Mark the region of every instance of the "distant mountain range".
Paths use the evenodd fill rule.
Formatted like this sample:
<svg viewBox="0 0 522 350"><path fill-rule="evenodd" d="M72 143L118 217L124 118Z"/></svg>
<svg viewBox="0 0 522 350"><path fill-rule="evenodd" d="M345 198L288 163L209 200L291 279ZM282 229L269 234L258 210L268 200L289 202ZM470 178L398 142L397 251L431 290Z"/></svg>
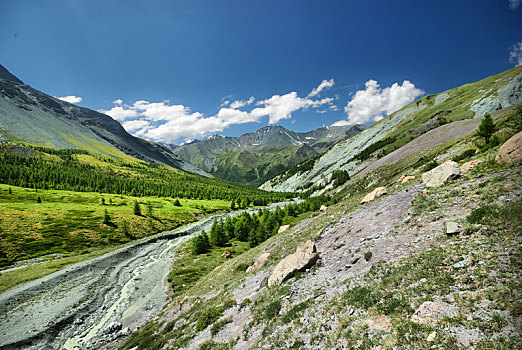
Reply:
<svg viewBox="0 0 522 350"><path fill-rule="evenodd" d="M27 85L13 75L4 67L0 65L0 141L7 142L21 142L39 146L55 148L77 148L112 157L124 158L129 156L149 162L166 164L182 170L209 175L174 155L168 147L132 136L116 121L109 116L89 109L77 106L50 96Z"/></svg>
<svg viewBox="0 0 522 350"><path fill-rule="evenodd" d="M175 148L172 152L186 161L212 174L229 181L253 185L258 185L300 163L323 153L338 143L356 134L364 129L365 125L349 125L351 126L324 127L308 132L296 132L280 126L266 126L254 132L244 134L238 137L225 137L218 135L214 135L204 140L200 140Z"/></svg>

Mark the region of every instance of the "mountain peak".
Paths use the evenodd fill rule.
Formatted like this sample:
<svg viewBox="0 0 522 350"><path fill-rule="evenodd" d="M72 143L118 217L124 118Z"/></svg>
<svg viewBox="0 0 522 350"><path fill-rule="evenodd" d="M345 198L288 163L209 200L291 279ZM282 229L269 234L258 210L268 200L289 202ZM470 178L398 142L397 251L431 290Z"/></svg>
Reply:
<svg viewBox="0 0 522 350"><path fill-rule="evenodd" d="M1 79L5 79L16 83L24 84L22 81L8 71L5 67L0 64L0 77Z"/></svg>

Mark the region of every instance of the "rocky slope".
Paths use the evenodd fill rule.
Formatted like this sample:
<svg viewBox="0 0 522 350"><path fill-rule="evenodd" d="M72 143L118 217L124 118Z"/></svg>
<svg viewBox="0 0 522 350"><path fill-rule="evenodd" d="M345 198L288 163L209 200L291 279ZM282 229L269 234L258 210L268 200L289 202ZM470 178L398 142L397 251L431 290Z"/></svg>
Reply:
<svg viewBox="0 0 522 350"><path fill-rule="evenodd" d="M92 152L109 156L121 157L127 155L149 162L162 163L184 170L202 174L206 173L177 157L167 147L137 138L127 133L119 123L107 115L62 101L39 91L25 84L10 73L4 67L0 66L0 140L14 142L22 142L34 145L57 148L79 148Z"/></svg>
<svg viewBox="0 0 522 350"><path fill-rule="evenodd" d="M267 182L260 187L267 190L284 191L294 191L301 187L314 185L320 187L327 185L329 181L329 174L338 169L346 170L353 174L363 169L377 159L389 153L429 131L450 122L477 117L516 105L522 102L522 67L516 67L510 70L474 83L468 84L434 95L426 96L396 112L351 138L335 146L316 161L311 169L303 171L293 172L291 176L282 175ZM357 158L361 152L373 145L380 141L384 145L376 148L379 152L369 152L371 156L364 159Z"/></svg>
<svg viewBox="0 0 522 350"><path fill-rule="evenodd" d="M214 135L204 140L194 142L177 148L172 151L188 162L221 178L235 182L249 184L258 185L270 178L302 162L319 155L338 143L350 137L364 129L364 125L353 125L355 126L331 127L324 127L305 133L296 132L280 126L266 126L255 132L244 134L238 137L225 137L218 135Z"/></svg>
<svg viewBox="0 0 522 350"><path fill-rule="evenodd" d="M399 152L396 159L370 171L329 192L333 198L331 203L289 228L281 227L280 233L234 259L227 261L171 301L158 318L115 345L125 349L165 348L174 349L409 349L452 348L478 349L495 348L521 348L520 286L522 227L522 186L521 157L515 156L505 163L506 155L496 156L499 152L518 154L512 149L520 149L522 107L500 110L496 120L495 144L485 145L482 140L470 134L462 136L458 133L415 153ZM436 187L428 187L421 179L424 173L436 174L450 165L452 176L441 175ZM387 190L362 205L360 200L380 186Z"/></svg>

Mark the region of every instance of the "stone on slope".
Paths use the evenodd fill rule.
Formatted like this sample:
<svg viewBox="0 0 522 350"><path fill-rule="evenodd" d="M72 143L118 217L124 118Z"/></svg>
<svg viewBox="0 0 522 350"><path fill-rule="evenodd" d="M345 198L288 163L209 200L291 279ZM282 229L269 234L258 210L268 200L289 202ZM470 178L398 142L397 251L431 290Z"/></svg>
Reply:
<svg viewBox="0 0 522 350"><path fill-rule="evenodd" d="M387 193L387 191L385 187L379 187L374 190L366 195L362 200L361 203L365 203L369 202L382 195Z"/></svg>
<svg viewBox="0 0 522 350"><path fill-rule="evenodd" d="M483 161L479 160L473 160L465 163L460 166L460 170L464 173L470 170Z"/></svg>
<svg viewBox="0 0 522 350"><path fill-rule="evenodd" d="M329 208L327 206L323 205L322 206L321 204L320 211L325 211Z"/></svg>
<svg viewBox="0 0 522 350"><path fill-rule="evenodd" d="M405 176L401 181L402 185L403 184L411 180L415 179L415 176Z"/></svg>
<svg viewBox="0 0 522 350"><path fill-rule="evenodd" d="M420 324L432 324L436 323L440 320L445 316L452 317L456 315L457 311L457 307L448 303L440 301L427 301L420 305L420 306L411 317L411 321Z"/></svg>
<svg viewBox="0 0 522 350"><path fill-rule="evenodd" d="M298 271L302 271L314 265L318 258L315 243L309 240L305 244L299 245L294 253L286 257L277 264L268 280L268 287L279 285L286 280L290 278Z"/></svg>
<svg viewBox="0 0 522 350"><path fill-rule="evenodd" d="M450 235L456 234L460 232L460 229L457 223L455 222L447 222L446 225L446 232L449 236Z"/></svg>
<svg viewBox="0 0 522 350"><path fill-rule="evenodd" d="M247 268L246 272L253 272L258 270L263 267L267 260L270 255L270 253L264 253L260 255L252 265Z"/></svg>
<svg viewBox="0 0 522 350"><path fill-rule="evenodd" d="M457 163L453 161L448 161L423 174L422 175L422 179L427 187L437 187L442 185L448 181L456 178L460 176L461 172L459 167Z"/></svg>
<svg viewBox="0 0 522 350"><path fill-rule="evenodd" d="M285 232L290 226L291 225L285 225L281 226L278 230L278 234Z"/></svg>
<svg viewBox="0 0 522 350"><path fill-rule="evenodd" d="M498 163L511 163L518 160L522 159L522 131L508 139L500 148L495 159Z"/></svg>

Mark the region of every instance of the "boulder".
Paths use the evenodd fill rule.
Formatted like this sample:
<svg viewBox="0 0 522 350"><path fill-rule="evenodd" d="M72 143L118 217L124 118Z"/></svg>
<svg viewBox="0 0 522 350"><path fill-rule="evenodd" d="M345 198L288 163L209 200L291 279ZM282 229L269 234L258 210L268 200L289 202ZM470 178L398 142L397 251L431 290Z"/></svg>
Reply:
<svg viewBox="0 0 522 350"><path fill-rule="evenodd" d="M327 206L323 205L322 206L321 204L320 211L325 211L329 208Z"/></svg>
<svg viewBox="0 0 522 350"><path fill-rule="evenodd" d="M107 334L111 334L121 330L122 328L122 323L118 322L110 322L104 330L104 333Z"/></svg>
<svg viewBox="0 0 522 350"><path fill-rule="evenodd" d="M470 170L478 164L482 162L481 160L473 160L465 163L460 166L460 170L464 173L469 171Z"/></svg>
<svg viewBox="0 0 522 350"><path fill-rule="evenodd" d="M457 307L448 303L440 301L427 301L420 305L420 306L411 317L411 321L420 324L434 324L446 316L450 317L454 317L457 313Z"/></svg>
<svg viewBox="0 0 522 350"><path fill-rule="evenodd" d="M325 232L325 228L320 229L317 233L316 233L314 237L316 238L314 239L320 239L324 233Z"/></svg>
<svg viewBox="0 0 522 350"><path fill-rule="evenodd" d="M511 163L518 160L522 159L522 131L508 139L500 148L495 158L496 161L500 163Z"/></svg>
<svg viewBox="0 0 522 350"><path fill-rule="evenodd" d="M415 179L415 176L405 176L401 181L402 185L403 184L411 180Z"/></svg>
<svg viewBox="0 0 522 350"><path fill-rule="evenodd" d="M448 181L456 178L460 176L461 172L459 167L457 163L453 161L448 161L423 174L422 175L422 179L427 187L437 187L442 185Z"/></svg>
<svg viewBox="0 0 522 350"><path fill-rule="evenodd" d="M221 257L226 259L231 258L232 258L232 255L230 251L224 251L221 256Z"/></svg>
<svg viewBox="0 0 522 350"><path fill-rule="evenodd" d="M117 333L117 337L123 337L127 336L131 334L131 330L127 327L126 327L122 329Z"/></svg>
<svg viewBox="0 0 522 350"><path fill-rule="evenodd" d="M285 225L281 226L278 230L278 234L285 232L290 226L291 225Z"/></svg>
<svg viewBox="0 0 522 350"><path fill-rule="evenodd" d="M460 231L459 225L455 222L447 222L446 225L446 233L449 235L453 235L459 233Z"/></svg>
<svg viewBox="0 0 522 350"><path fill-rule="evenodd" d="M263 267L267 260L270 255L270 253L264 253L260 255L252 265L247 268L246 272L253 272L258 270Z"/></svg>
<svg viewBox="0 0 522 350"><path fill-rule="evenodd" d="M290 278L298 271L303 271L313 266L318 259L315 243L309 240L303 244L299 245L294 253L286 257L277 264L268 280L268 287L279 285L286 280Z"/></svg>
<svg viewBox="0 0 522 350"><path fill-rule="evenodd" d="M387 191L385 187L378 187L369 193L362 199L361 203L364 203L369 202L382 195L387 193Z"/></svg>

